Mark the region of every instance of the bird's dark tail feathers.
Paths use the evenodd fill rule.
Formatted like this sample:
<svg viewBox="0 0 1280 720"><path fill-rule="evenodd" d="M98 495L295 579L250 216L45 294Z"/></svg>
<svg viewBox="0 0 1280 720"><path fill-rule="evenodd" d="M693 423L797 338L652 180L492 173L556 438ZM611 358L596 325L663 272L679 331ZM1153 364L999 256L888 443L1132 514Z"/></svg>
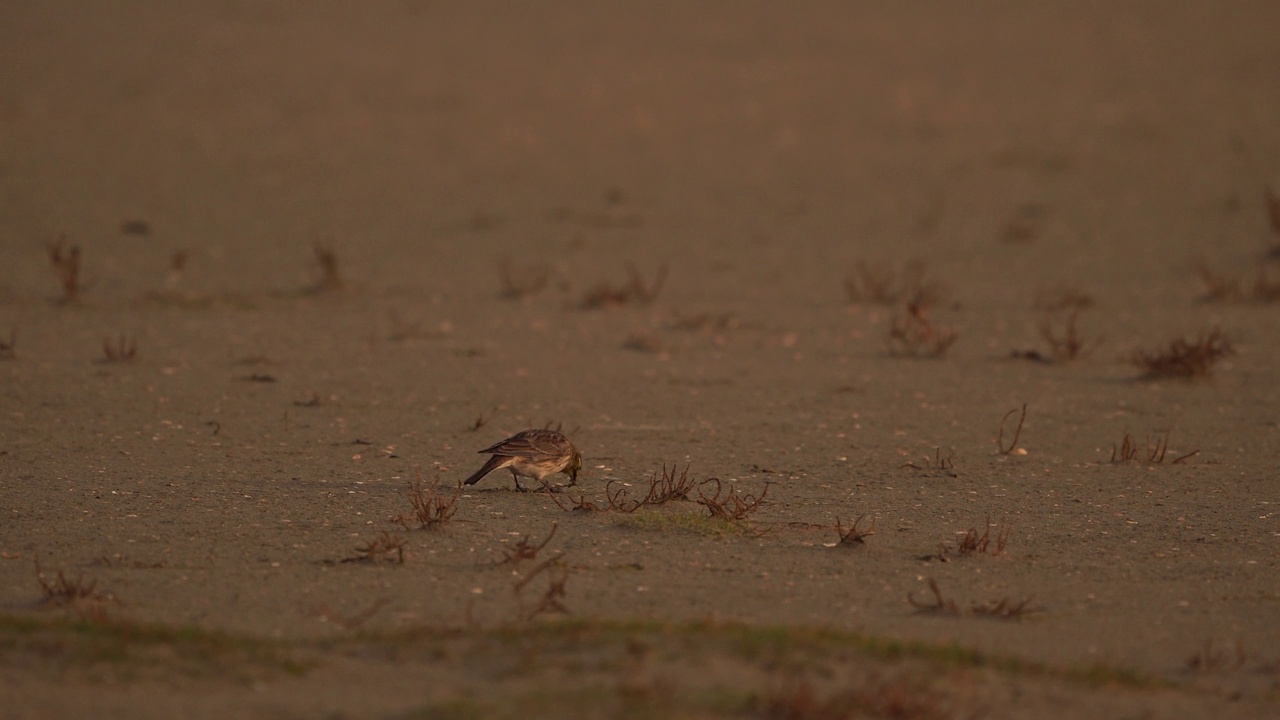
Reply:
<svg viewBox="0 0 1280 720"><path fill-rule="evenodd" d="M490 457L486 463L470 477L464 481L464 485L473 485L477 483L491 472L500 467L506 462L510 461L509 457L495 455Z"/></svg>

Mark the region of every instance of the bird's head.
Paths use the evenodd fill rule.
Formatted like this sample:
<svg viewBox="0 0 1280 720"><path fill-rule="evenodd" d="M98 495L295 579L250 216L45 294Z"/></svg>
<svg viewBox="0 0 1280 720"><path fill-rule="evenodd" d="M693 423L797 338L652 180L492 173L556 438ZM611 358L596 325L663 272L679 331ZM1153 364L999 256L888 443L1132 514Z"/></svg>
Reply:
<svg viewBox="0 0 1280 720"><path fill-rule="evenodd" d="M582 461L580 453L575 448L572 452L571 458L569 463L566 467L564 472L569 476L571 484L576 482L576 476L582 465Z"/></svg>

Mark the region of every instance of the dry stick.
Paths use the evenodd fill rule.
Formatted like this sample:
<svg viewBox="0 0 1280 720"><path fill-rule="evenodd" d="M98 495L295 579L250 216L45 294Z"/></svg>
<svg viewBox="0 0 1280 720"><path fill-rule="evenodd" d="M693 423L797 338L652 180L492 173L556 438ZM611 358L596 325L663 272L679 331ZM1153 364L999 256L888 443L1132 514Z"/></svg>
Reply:
<svg viewBox="0 0 1280 720"><path fill-rule="evenodd" d="M1137 454L1137 448L1136 443L1130 433L1125 430L1121 446L1117 449L1113 442L1113 449L1110 462L1114 464L1119 464L1128 462L1135 458Z"/></svg>
<svg viewBox="0 0 1280 720"><path fill-rule="evenodd" d="M1158 438L1154 448L1148 448L1148 461L1155 463L1162 463L1168 448L1169 431L1167 431L1162 440Z"/></svg>
<svg viewBox="0 0 1280 720"><path fill-rule="evenodd" d="M920 613L934 613L952 615L957 615L961 612L955 602L944 598L941 593L936 581L932 578L927 578L928 586L934 597L934 601L917 601L914 596L914 592L908 592L908 602Z"/></svg>
<svg viewBox="0 0 1280 720"><path fill-rule="evenodd" d="M316 241L313 245L313 252L321 274L319 280L313 287L313 291L318 292L340 290L343 285L340 274L337 255L333 248Z"/></svg>
<svg viewBox="0 0 1280 720"><path fill-rule="evenodd" d="M871 526L868 530L863 531L859 530L859 524L866 517L866 513L858 517L847 532L843 528L838 516L836 522L836 528L840 538L838 545L842 546L846 546L858 544L865 544L865 538L871 535L875 534L876 522L874 517Z"/></svg>
<svg viewBox="0 0 1280 720"><path fill-rule="evenodd" d="M535 559L537 555L552 539L556 533L558 526L558 522L553 522L550 532L542 542L536 545L530 542L527 535L522 538L510 549L502 548L505 558L499 565L516 562L526 559Z"/></svg>
<svg viewBox="0 0 1280 720"><path fill-rule="evenodd" d="M80 278L80 264L81 252L78 245L72 245L68 248L65 247L66 235L61 235L55 240L47 244L47 249L50 261L63 289L63 303L70 303L77 300L81 289Z"/></svg>
<svg viewBox="0 0 1280 720"><path fill-rule="evenodd" d="M1002 419L999 430L999 434L997 442L1000 455L1010 455L1016 448L1025 419L1027 410L1027 403L1022 405L1020 418L1010 445L1006 450L1003 444L1003 437L1005 425L1009 417L1019 411L1016 409L1010 410Z"/></svg>
<svg viewBox="0 0 1280 720"><path fill-rule="evenodd" d="M1180 464L1199 454L1201 451L1198 449L1183 455L1173 460L1170 464Z"/></svg>
<svg viewBox="0 0 1280 720"><path fill-rule="evenodd" d="M568 570L560 566L561 554L557 555L541 563L519 580L513 584L513 591L517 596L517 603L521 592L534 578L553 567L559 569L560 573L549 581L548 587L544 595L532 609L524 610L522 602L520 609L523 619L530 620L542 613L550 611L568 614L569 610L560 600L566 595L565 587L569 574Z"/></svg>
<svg viewBox="0 0 1280 720"><path fill-rule="evenodd" d="M473 432L477 431L486 425L495 417L499 407L494 406L488 414L482 413L477 417L477 419L466 428L468 432Z"/></svg>
<svg viewBox="0 0 1280 720"><path fill-rule="evenodd" d="M363 562L376 563L381 557L396 552L396 563L404 565L405 555L404 550L408 542L397 535L393 535L388 531L383 530L377 538L369 541L364 545L354 548L362 555L343 559L342 563L357 562Z"/></svg>
<svg viewBox="0 0 1280 720"><path fill-rule="evenodd" d="M129 361L135 359L137 348L136 339L122 332L114 344L111 337L104 338L102 347L104 358L99 362L106 363L113 363Z"/></svg>

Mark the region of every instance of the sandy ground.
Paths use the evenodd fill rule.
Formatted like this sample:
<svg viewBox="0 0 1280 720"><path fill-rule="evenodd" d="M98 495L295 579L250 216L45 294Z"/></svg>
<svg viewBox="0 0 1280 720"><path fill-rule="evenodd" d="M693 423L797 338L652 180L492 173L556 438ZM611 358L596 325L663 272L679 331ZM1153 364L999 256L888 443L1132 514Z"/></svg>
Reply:
<svg viewBox="0 0 1280 720"><path fill-rule="evenodd" d="M1280 338L1275 305L1249 297L1256 272L1278 276L1263 198L1280 165L1280 6L1269 2L955 3L649 3L84 3L17 1L0 4L0 341L11 347L0 361L0 663L0 716L375 717L579 715L837 717L854 713L901 717L1269 717L1280 707L1280 480ZM552 423L566 430L587 456L577 492L519 494L498 474L462 494L451 522L436 530L402 529L409 480L450 487L484 460L474 452L519 430ZM939 297L927 317L959 337L942 358L901 358L885 342L903 303L851 302L843 286L861 261L880 279L901 279L917 261ZM708 522L697 496L632 513L564 509L623 489L642 494L665 463L765 500L743 523ZM1141 380L1126 356L1217 326L1237 349L1203 381ZM1068 292L1092 299L1077 321L1093 350L1070 364L1011 359L1011 350L1047 352L1039 303ZM82 249L82 297L64 304L44 245L61 235ZM666 277L653 301L582 309L592 289L626 282L628 264L648 283ZM47 580L80 578L98 597L60 610L43 603L36 561ZM341 562L385 530L406 541L404 564ZM1236 301L1207 302L1196 259L1243 288ZM1012 453L997 452L1001 417L1026 403L1027 417ZM315 242L334 251L343 287L319 292ZM865 544L836 547L836 524L864 515ZM556 531L537 559L501 564L519 540L544 538ZM992 521L988 552L960 553L961 534ZM557 579L567 614L528 616ZM932 579L959 614L918 612ZM103 338L125 335L137 357L104 363ZM992 620L971 607L1027 601L1022 616ZM1140 447L1133 462L1109 462L1128 431ZM503 275L535 292L504 298ZM1147 461L1150 447L1168 437L1164 462ZM855 705L850 687L882 703Z"/></svg>

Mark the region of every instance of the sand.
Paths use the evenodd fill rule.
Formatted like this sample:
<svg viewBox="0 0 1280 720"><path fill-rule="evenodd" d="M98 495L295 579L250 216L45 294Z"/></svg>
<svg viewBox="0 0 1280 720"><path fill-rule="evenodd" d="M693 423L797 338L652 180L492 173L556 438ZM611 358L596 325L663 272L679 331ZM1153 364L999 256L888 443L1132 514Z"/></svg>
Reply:
<svg viewBox="0 0 1280 720"><path fill-rule="evenodd" d="M1256 276L1280 278L1263 193L1280 180L1279 7L1266 2L996 3L580 3L163 3L5 3L0 9L0 452L4 520L0 528L0 717L302 717L533 716L1270 717L1280 708L1277 307L1253 290ZM578 487L558 494L516 492L501 472L462 492L449 522L428 530L409 520L408 482L451 490L484 460L475 452L526 427L560 426L586 456ZM1235 348L1204 377L1143 379L1129 357L1217 327ZM889 342L920 287L933 336L956 336L937 358ZM697 481L687 499L638 509L573 510L641 497L665 464ZM1046 316L1062 338L1074 299L1083 351L1073 361L1047 362ZM55 241L81 249L77 299L67 303L47 251ZM755 506L738 521L706 519L710 481ZM377 562L349 562L384 532L404 547ZM40 584L58 575L92 596L63 604ZM986 548L963 553L964 534L991 522ZM1204 268L1239 288L1207 300ZM505 561L520 541L541 542L537 558ZM863 543L837 543L859 516ZM326 279L316 253L332 253L336 274ZM1119 462L1127 433L1137 455Z"/></svg>

